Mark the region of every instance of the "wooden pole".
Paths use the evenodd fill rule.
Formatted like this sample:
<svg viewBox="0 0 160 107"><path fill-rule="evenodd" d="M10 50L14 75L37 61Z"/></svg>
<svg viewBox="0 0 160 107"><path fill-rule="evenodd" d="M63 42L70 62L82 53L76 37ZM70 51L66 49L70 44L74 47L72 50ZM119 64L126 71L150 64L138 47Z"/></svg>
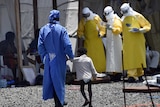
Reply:
<svg viewBox="0 0 160 107"><path fill-rule="evenodd" d="M81 17L82 19L82 12L83 4L83 0L79 0L78 9L78 22L79 24ZM81 47L83 47L83 40L79 38L78 39L78 48Z"/></svg>
<svg viewBox="0 0 160 107"><path fill-rule="evenodd" d="M53 3L52 6L53 4L53 9L57 9L57 0L53 0L52 3Z"/></svg>
<svg viewBox="0 0 160 107"><path fill-rule="evenodd" d="M82 13L83 5L83 0L79 0L78 9L78 23L82 17Z"/></svg>
<svg viewBox="0 0 160 107"><path fill-rule="evenodd" d="M33 9L34 23L34 35L37 36L36 33L37 28L38 30L38 11L37 4L37 0L33 0Z"/></svg>
<svg viewBox="0 0 160 107"><path fill-rule="evenodd" d="M18 61L18 75L19 73L18 78L20 80L22 80L22 72L21 74L22 68L22 49L21 44L22 46L21 41L21 32L20 34L21 30L20 32L21 27L20 20L20 1L19 0L15 0L15 17L16 21L15 19L16 25L16 35L17 47Z"/></svg>

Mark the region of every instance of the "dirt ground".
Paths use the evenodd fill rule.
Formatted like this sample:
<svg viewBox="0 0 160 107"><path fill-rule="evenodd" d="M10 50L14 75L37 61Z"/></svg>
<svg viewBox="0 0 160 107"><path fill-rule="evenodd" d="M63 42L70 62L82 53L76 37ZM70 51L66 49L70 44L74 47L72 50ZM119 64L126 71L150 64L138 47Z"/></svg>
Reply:
<svg viewBox="0 0 160 107"><path fill-rule="evenodd" d="M24 87L4 88L0 88L0 107L54 107L54 100L52 99L46 101L42 100L42 86L29 86L28 87ZM92 102L93 100L93 107L125 107L124 102L124 94L122 91L123 87L123 83L121 81L119 82L114 82L106 83L94 84L92 85L93 97ZM148 106L152 104L150 99L150 95L147 93L127 93L125 94L127 107L151 107L153 106ZM84 100L79 90L79 85L66 85L66 94L65 99L68 103L68 105L64 107L81 107L84 102ZM151 94L153 98L153 102L154 102L156 106L154 107L160 107L159 103L160 105L160 95L157 91L156 93L151 93ZM145 84L139 83L125 83L125 87L127 87L136 86L136 87L144 85ZM87 87L85 87L86 89L87 92Z"/></svg>

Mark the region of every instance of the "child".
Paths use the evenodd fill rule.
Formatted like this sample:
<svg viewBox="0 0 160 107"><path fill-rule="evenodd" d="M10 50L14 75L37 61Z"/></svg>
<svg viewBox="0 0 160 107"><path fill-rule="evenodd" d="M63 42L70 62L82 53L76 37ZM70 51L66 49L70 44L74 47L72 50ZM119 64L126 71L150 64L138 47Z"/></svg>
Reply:
<svg viewBox="0 0 160 107"><path fill-rule="evenodd" d="M80 82L80 90L85 100L84 104L81 106L83 107L89 104L89 107L92 107L92 93L91 84L91 80L96 78L97 72L90 57L89 57L86 55L87 51L85 48L79 48L77 52L78 53L78 57L75 57L73 61L73 66L76 72L77 80L81 81ZM86 95L84 90L85 84L88 84L89 100L88 99Z"/></svg>

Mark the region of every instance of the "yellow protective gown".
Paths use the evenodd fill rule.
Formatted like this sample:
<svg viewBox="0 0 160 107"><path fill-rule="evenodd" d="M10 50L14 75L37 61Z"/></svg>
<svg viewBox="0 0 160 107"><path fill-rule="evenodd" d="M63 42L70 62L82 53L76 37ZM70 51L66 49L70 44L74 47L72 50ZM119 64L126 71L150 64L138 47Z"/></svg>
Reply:
<svg viewBox="0 0 160 107"><path fill-rule="evenodd" d="M84 42L84 46L87 50L87 54L93 61L95 67L97 71L97 72L102 73L100 72L105 72L106 69L105 52L102 40L99 36L99 34L102 35L106 34L105 33L105 27L101 25L102 20L100 18L97 14L93 19L94 20L86 20L83 18L80 22L78 26L77 35L81 38L83 35L85 39Z"/></svg>
<svg viewBox="0 0 160 107"><path fill-rule="evenodd" d="M138 77L142 75L144 74L138 69L142 69L142 64L145 69L146 67L146 57L145 42L145 38L143 33L139 32L134 33L129 31L132 28L143 28L147 31L149 31L151 29L151 25L142 15L137 13L137 15L133 16L126 16L123 20L122 24L123 28L122 27L123 31L122 33L123 35L123 58L124 70L128 70L128 74L132 76L130 77Z"/></svg>

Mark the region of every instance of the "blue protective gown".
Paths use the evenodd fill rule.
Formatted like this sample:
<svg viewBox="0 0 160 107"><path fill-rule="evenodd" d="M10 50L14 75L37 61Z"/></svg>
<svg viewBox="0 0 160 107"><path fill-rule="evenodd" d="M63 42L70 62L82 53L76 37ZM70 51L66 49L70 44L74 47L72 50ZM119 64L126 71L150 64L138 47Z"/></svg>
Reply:
<svg viewBox="0 0 160 107"><path fill-rule="evenodd" d="M54 94L53 89L54 88L57 95L62 105L63 105L64 101L65 91L66 65L66 55L70 56L68 57L72 59L73 59L74 55L73 54L71 44L69 37L65 28L61 26L57 21L56 23L52 24L49 23L44 26L41 28L38 40L38 51L44 64L44 70L43 89L43 99L46 100L52 98L53 98ZM51 54L52 54L52 56L48 55Z"/></svg>

